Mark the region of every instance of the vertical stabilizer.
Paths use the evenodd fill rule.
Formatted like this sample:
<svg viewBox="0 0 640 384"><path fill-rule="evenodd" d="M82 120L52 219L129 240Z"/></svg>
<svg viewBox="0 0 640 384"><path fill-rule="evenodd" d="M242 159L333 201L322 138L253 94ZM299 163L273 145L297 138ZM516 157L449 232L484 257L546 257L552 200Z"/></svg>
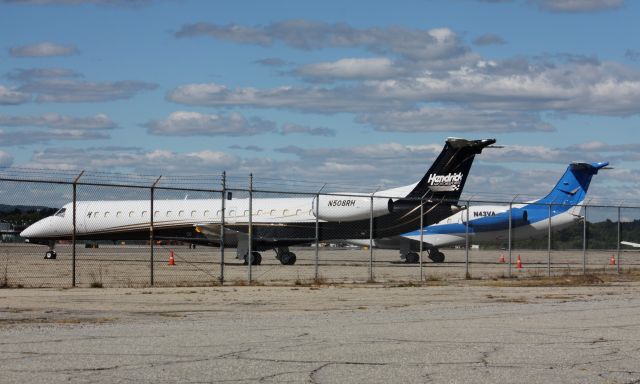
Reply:
<svg viewBox="0 0 640 384"><path fill-rule="evenodd" d="M597 174L599 170L610 164L607 162L598 162L596 163L571 163L567 168L564 174L549 194L536 202L546 204L571 205L577 205L582 203L586 196L592 177Z"/></svg>
<svg viewBox="0 0 640 384"><path fill-rule="evenodd" d="M450 202L454 204L458 201L467 178L473 161L476 154L480 154L484 148L496 142L496 139L469 140L457 138L448 138L442 151L426 174L414 188L406 197L408 199L419 199L423 197L433 200L440 200Z"/></svg>

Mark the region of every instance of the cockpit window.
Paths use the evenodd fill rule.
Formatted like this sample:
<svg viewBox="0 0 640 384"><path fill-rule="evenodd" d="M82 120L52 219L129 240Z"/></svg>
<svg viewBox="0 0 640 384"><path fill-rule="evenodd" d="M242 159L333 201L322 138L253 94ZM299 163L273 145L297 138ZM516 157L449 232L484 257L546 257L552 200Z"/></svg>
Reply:
<svg viewBox="0 0 640 384"><path fill-rule="evenodd" d="M65 216L66 208L62 208L58 210L54 215L54 216L63 217Z"/></svg>

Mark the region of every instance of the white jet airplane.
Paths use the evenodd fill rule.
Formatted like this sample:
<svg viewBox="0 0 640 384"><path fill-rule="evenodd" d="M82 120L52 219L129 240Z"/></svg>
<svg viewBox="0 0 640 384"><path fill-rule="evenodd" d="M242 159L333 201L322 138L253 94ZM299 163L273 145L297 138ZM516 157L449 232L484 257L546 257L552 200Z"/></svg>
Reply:
<svg viewBox="0 0 640 384"><path fill-rule="evenodd" d="M420 228L420 199L424 202L424 223L433 223L451 215L459 209L457 203L475 156L488 146L495 143L495 139L473 140L449 138L432 166L419 182L407 186L380 191L372 194L322 194L317 201L314 196L295 198L256 198L252 200L252 255L248 255L248 236L249 202L247 198L226 200L223 209L222 199L155 200L152 214L149 200L105 201L80 201L76 203L76 238L80 240L145 240L150 238L150 215L153 214L155 240L177 240L197 244L216 246L224 240L224 246L237 247L237 258L255 264L261 264L260 251L274 249L278 260L285 265L295 264L296 256L288 246L316 242L316 210L319 229L318 241L349 238L361 239L370 237L370 216L374 217L373 237L395 236ZM54 241L70 239L73 231L73 203L68 203L52 216L42 219L27 228L19 235L33 243L48 244L50 248L46 254L46 258L55 258ZM224 214L224 234L221 224Z"/></svg>

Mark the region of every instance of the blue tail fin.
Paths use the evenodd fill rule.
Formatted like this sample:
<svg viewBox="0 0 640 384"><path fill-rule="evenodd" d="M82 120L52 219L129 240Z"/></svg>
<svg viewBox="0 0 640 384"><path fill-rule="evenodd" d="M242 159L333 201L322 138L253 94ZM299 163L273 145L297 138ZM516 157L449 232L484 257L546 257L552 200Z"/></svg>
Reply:
<svg viewBox="0 0 640 384"><path fill-rule="evenodd" d="M545 197L539 200L538 203L548 204L553 203L570 205L579 204L584 200L593 175L597 174L599 170L608 165L608 162L599 162L595 163L571 163L568 167L564 174L550 193Z"/></svg>

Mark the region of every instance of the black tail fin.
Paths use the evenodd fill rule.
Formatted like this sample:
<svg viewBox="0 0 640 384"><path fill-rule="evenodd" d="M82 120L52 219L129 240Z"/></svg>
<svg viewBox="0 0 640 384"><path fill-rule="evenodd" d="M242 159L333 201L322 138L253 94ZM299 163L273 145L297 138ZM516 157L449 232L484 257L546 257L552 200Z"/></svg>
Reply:
<svg viewBox="0 0 640 384"><path fill-rule="evenodd" d="M496 139L470 140L455 138L448 138L442 151L426 174L415 187L406 197L408 199L418 199L427 198L431 200L442 200L456 204L460 196L476 154L480 154L484 148L496 142Z"/></svg>

